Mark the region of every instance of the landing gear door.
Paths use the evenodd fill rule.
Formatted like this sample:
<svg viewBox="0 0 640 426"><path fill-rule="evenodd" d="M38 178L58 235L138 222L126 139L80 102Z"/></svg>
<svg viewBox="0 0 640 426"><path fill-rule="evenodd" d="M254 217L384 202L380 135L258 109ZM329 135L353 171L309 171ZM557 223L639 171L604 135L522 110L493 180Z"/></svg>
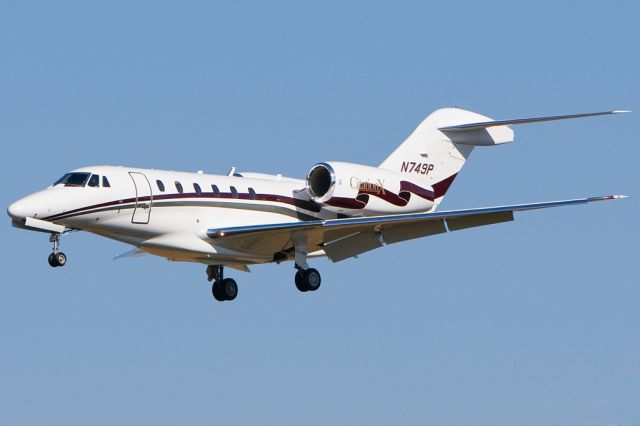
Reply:
<svg viewBox="0 0 640 426"><path fill-rule="evenodd" d="M153 199L151 186L149 181L144 174L137 172L129 172L130 175L133 181L136 193L136 202L131 222L135 224L148 224L150 219L150 213Z"/></svg>

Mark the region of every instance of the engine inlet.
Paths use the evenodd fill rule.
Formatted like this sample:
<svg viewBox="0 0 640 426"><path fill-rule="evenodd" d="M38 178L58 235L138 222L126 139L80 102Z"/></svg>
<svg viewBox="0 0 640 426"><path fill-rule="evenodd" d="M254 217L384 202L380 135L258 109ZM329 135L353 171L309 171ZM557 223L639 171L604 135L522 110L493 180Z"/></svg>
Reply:
<svg viewBox="0 0 640 426"><path fill-rule="evenodd" d="M328 193L328 192L335 183L335 175L333 170L329 164L321 163L312 167L307 178L307 189L310 195L314 198L321 198Z"/></svg>

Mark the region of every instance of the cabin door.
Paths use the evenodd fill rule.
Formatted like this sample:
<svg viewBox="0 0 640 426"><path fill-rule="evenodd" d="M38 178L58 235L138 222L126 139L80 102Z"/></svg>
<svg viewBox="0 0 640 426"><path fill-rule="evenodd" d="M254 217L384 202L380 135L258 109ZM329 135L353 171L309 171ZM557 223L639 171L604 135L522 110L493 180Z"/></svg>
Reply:
<svg viewBox="0 0 640 426"><path fill-rule="evenodd" d="M129 172L134 184L136 197L135 200L135 207L133 213L131 222L135 224L148 224L150 219L150 213L153 199L151 186L149 181L143 173L135 172Z"/></svg>

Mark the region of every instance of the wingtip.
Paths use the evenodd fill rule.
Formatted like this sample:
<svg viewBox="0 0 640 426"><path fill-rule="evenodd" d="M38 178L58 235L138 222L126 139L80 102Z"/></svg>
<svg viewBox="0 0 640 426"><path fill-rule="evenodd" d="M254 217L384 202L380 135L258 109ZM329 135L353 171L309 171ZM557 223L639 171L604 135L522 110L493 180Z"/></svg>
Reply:
<svg viewBox="0 0 640 426"><path fill-rule="evenodd" d="M633 111L630 110L615 110L611 112L614 114L625 113L629 113Z"/></svg>
<svg viewBox="0 0 640 426"><path fill-rule="evenodd" d="M624 195L620 195L621 194L617 195L612 195L604 196L603 198L606 200L612 200L628 198L630 196Z"/></svg>

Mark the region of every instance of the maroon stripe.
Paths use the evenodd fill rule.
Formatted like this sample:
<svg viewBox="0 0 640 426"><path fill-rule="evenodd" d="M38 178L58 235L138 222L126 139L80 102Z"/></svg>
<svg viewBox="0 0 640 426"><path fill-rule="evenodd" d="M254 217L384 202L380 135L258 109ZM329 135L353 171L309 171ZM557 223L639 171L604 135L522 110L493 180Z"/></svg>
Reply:
<svg viewBox="0 0 640 426"><path fill-rule="evenodd" d="M249 193L240 193L235 198L230 192L217 194L211 193L185 193L163 194L141 197L137 201L142 202L151 201L193 198L216 199L230 199L253 200ZM291 205L308 211L319 212L322 208L318 204L312 201L305 200L273 194L256 194L255 200L261 201L278 202ZM44 218L46 220L54 220L60 217L76 214L85 211L101 208L136 202L136 198L126 198L87 206L71 210Z"/></svg>
<svg viewBox="0 0 640 426"><path fill-rule="evenodd" d="M102 203L97 204L83 207L67 211L66 212L54 215L44 218L44 220L53 220L59 217L78 213L87 210L92 210L98 208L108 207L117 205L122 204L127 204L133 202L135 202L136 198L127 198L129 199L124 199ZM148 200L150 197L144 197Z"/></svg>
<svg viewBox="0 0 640 426"><path fill-rule="evenodd" d="M361 209L365 207L368 199L364 202L359 200L346 197L332 197L324 204L335 207L353 209Z"/></svg>
<svg viewBox="0 0 640 426"><path fill-rule="evenodd" d="M434 197L434 192L425 188L423 188L410 182L404 181L400 181L400 191L407 191L427 200L433 201Z"/></svg>
<svg viewBox="0 0 640 426"><path fill-rule="evenodd" d="M396 206L405 206L409 200L403 198L396 194L390 191L381 188L380 190L370 190L362 189L359 191L359 195L364 194L374 196Z"/></svg>
<svg viewBox="0 0 640 426"><path fill-rule="evenodd" d="M356 197L356 201L357 200L365 204L366 205L369 201L369 195L367 194L360 194Z"/></svg>
<svg viewBox="0 0 640 426"><path fill-rule="evenodd" d="M400 181L400 191L398 195L393 192L382 188L378 190L372 189L360 189L359 194L365 194L374 196L396 206L403 207L407 205L410 199L411 194L414 194L422 198L433 201L434 197L434 193L427 189L406 181Z"/></svg>
<svg viewBox="0 0 640 426"><path fill-rule="evenodd" d="M230 199L253 200L261 201L278 202L287 204L310 211L318 212L322 209L318 204L312 201L289 197L276 194L257 194L253 199L249 193L239 193L235 198L231 192L224 192L217 194L206 192L202 193L165 194L156 195L152 197L155 200L178 199L183 198L196 198L219 199ZM145 201L149 200L149 197L141 197L139 201Z"/></svg>
<svg viewBox="0 0 640 426"><path fill-rule="evenodd" d="M432 185L434 192L434 197L437 198L444 196L455 179L457 175L457 173L456 173L441 181L433 185Z"/></svg>
<svg viewBox="0 0 640 426"><path fill-rule="evenodd" d="M344 197L333 197L325 203L334 207L357 209L362 209L368 204L369 196L374 196L398 207L403 207L407 205L412 194L433 202L434 196L434 192L407 181L401 181L399 195L392 192L381 187L377 188L373 188L361 187L355 199Z"/></svg>
<svg viewBox="0 0 640 426"><path fill-rule="evenodd" d="M458 174L454 174L449 177L433 185L433 192L406 181L401 181L400 195L384 189L379 194L374 191L361 190L359 195L372 195L382 199L394 205L402 207L406 205L409 199L408 192L429 200L444 196ZM220 199L230 199L253 200L249 193L240 193L235 198L230 192L217 194L206 192L201 193L185 193L159 194L152 197L147 196L138 198L138 202L158 200L184 199L189 198ZM306 200L275 194L256 194L255 200L288 204L301 209L314 212L321 212L321 206L312 200ZM54 220L61 217L77 214L84 211L137 202L135 197L96 204L75 209L62 213L44 218L44 220ZM364 208L368 202L368 198L360 197L354 199L343 197L333 197L325 204L336 207L358 209Z"/></svg>

